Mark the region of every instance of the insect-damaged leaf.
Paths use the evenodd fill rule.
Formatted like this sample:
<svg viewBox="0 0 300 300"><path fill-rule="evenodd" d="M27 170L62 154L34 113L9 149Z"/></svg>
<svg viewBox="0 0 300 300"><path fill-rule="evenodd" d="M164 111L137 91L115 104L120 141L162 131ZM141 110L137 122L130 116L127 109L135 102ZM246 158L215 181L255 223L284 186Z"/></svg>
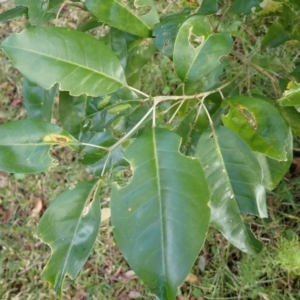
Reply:
<svg viewBox="0 0 300 300"><path fill-rule="evenodd" d="M228 241L241 250L251 254L260 252L263 244L256 239L251 230L249 224L244 223L241 214L248 213L263 217L267 217L265 194L264 188L262 184L262 171L256 158L249 147L239 136L229 129L225 127L219 127L213 131L209 130L202 134L198 143L195 156L199 158L207 179L211 195L211 224L221 232Z"/></svg>
<svg viewBox="0 0 300 300"><path fill-rule="evenodd" d="M187 276L193 263L201 248L205 239L208 227L210 215L208 204L209 194L204 174L198 160L179 154L180 138L176 134L162 129L152 129L152 131L141 136L132 144L125 153L125 157L130 163L133 170L133 178L127 186L120 188L114 183L111 196L112 221L117 242L123 254L137 275L144 281L151 291L161 299L175 299L178 287Z"/></svg>
<svg viewBox="0 0 300 300"><path fill-rule="evenodd" d="M279 105L282 106L293 106L300 107L300 84L299 84L295 82L290 82L287 87L287 90L284 92L283 97L277 100Z"/></svg>
<svg viewBox="0 0 300 300"><path fill-rule="evenodd" d="M261 153L271 158L281 161L287 161L286 148L289 132L284 120L280 114L273 105L262 99L244 96L235 96L237 97L228 98L227 103L229 104L230 110L227 115L222 117L222 120L225 126L233 130L245 140L253 151Z"/></svg>
<svg viewBox="0 0 300 300"><path fill-rule="evenodd" d="M262 182L266 189L273 190L279 183L290 168L293 157L293 137L291 129L289 127L289 137L287 141L286 151L287 153L287 161L280 161L270 158L266 156L261 153L254 153L262 169L263 173L263 180Z"/></svg>
<svg viewBox="0 0 300 300"><path fill-rule="evenodd" d="M57 125L36 120L21 120L7 123L0 125L0 169L12 173L37 173L45 171L54 165L53 160L49 154L49 151L52 146L57 144L66 145L79 145L79 142L67 132L58 126Z"/></svg>
<svg viewBox="0 0 300 300"><path fill-rule="evenodd" d="M18 70L31 81L46 89L51 88L55 83L59 83L60 89L69 91L71 95L76 96L83 94L94 96L98 96L111 93L126 85L125 75L121 65L114 53L105 45L96 39L87 34L66 28L52 27L38 27L26 29L19 34L13 34L2 43L2 48Z"/></svg>
<svg viewBox="0 0 300 300"><path fill-rule="evenodd" d="M100 207L99 192L100 182L94 181L82 182L70 188L55 198L46 211L40 221L37 231L37 237L50 246L52 253L51 257L43 271L42 276L45 280L49 282L50 286L56 293L60 294L62 285L65 275L69 275L73 280L83 266L91 251L97 236L100 225Z"/></svg>
<svg viewBox="0 0 300 300"><path fill-rule="evenodd" d="M214 34L212 34L211 26L207 17L199 15L190 18L184 22L179 31L175 41L174 52L174 65L177 74L181 80L193 82L197 81L205 77L217 67L220 63L220 58L229 54L233 46L233 42L229 32L225 32Z"/></svg>

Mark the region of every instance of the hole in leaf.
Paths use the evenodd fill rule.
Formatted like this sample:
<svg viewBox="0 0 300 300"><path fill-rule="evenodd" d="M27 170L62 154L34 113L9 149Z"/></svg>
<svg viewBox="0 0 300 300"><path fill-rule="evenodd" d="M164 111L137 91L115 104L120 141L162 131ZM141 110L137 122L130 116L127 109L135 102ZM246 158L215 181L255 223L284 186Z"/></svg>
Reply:
<svg viewBox="0 0 300 300"><path fill-rule="evenodd" d="M139 16L142 16L148 14L151 10L152 9L151 6L141 6L143 7L138 7L135 9L135 13Z"/></svg>
<svg viewBox="0 0 300 300"><path fill-rule="evenodd" d="M147 14L151 11L152 7L148 5L139 5L139 1L134 0L136 1L131 0L127 1L126 0L122 0L122 3L135 14L138 16L142 16Z"/></svg>
<svg viewBox="0 0 300 300"><path fill-rule="evenodd" d="M95 191L94 189L90 195L89 199L86 202L85 206L83 210L82 215L85 216L87 215L91 207L93 201L94 199Z"/></svg>
<svg viewBox="0 0 300 300"><path fill-rule="evenodd" d="M204 36L198 36L196 35L192 32L193 28L192 26L189 31L189 35L188 39L190 46L196 49L197 48L201 45L204 39Z"/></svg>
<svg viewBox="0 0 300 300"><path fill-rule="evenodd" d="M255 130L257 130L257 124L256 119L252 112L251 112L246 108L239 106L239 108L238 108L241 113L247 121L250 126Z"/></svg>

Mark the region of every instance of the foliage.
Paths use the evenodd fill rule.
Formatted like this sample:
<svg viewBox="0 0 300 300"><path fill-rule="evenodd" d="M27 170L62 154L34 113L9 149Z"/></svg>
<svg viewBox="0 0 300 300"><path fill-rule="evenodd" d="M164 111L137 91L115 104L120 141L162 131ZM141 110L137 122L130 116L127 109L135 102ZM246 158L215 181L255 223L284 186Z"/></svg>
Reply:
<svg viewBox="0 0 300 300"><path fill-rule="evenodd" d="M292 160L293 136L299 136L299 77L297 57L282 70L280 60L272 58L284 43L300 44L298 1L202 1L200 5L194 1L165 7L150 0L124 1L109 1L93 0L65 2L59 0L40 2L27 0L17 0L16 7L0 15L0 20L7 20L25 15L29 23L21 33L15 33L6 38L1 47L17 69L24 75L23 96L29 119L0 125L0 169L13 173L43 173L56 165L48 152L57 145L69 147L81 156L81 162L94 178L90 181L84 181L59 195L45 212L38 226L37 236L51 247L52 255L42 275L59 294L66 273L74 279L92 250L100 224L100 197L104 178L130 166L132 177L126 186L112 185L111 200L112 223L115 237L122 253L138 276L159 299L174 299L203 245L210 223L231 243L248 254L260 253L263 245L255 236L243 215L250 214L263 218L267 218L266 190L274 189L287 171ZM151 95L143 79L143 68L149 60L153 65L157 55L166 56L172 72L163 95ZM66 4L82 10L82 21L74 28L55 27ZM52 107L56 97L60 104L57 124L50 123L53 116ZM252 78L245 77L245 66L254 73ZM259 38L254 37L257 47L252 47L254 31Z"/></svg>

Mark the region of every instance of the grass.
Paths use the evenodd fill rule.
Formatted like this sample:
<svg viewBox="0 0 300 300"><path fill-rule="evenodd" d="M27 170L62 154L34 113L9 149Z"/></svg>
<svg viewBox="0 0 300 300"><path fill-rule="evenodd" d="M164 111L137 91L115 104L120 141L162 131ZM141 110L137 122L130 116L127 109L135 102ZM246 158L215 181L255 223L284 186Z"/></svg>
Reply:
<svg viewBox="0 0 300 300"><path fill-rule="evenodd" d="M246 216L247 220L252 221L252 228L264 243L265 248L259 255L253 256L245 255L229 244L218 232L211 228L208 234L207 240L189 276L181 288L177 300L228 299L281 300L292 299L300 299L300 251L298 237L300 230L299 220L300 210L300 178L298 173L291 172L268 197L269 217L262 220ZM9 174L0 171L0 300L29 300L54 299L58 298L49 289L47 284L41 278L41 272L50 255L50 249L34 237L35 230L41 216L51 201L58 194L75 183L88 177L83 168L79 163L77 157L66 148L55 148L51 153L59 162L59 166L44 174L35 175ZM146 287L136 278L119 251L112 235L112 228L109 222L104 222L101 226L100 232L94 248L82 271L74 281L67 277L65 281L63 299L87 300L92 299L114 299L118 300L139 299L153 299ZM0 53L0 123L26 117L26 112L22 106L21 85L21 77L5 57L3 53ZM142 84L146 92L167 94L173 92L166 83L170 80L177 84L176 76L170 70L170 62L166 58L156 57L153 66L147 65L143 71ZM13 32L19 31L22 26L22 21L17 20L0 25L1 40ZM248 76L243 79L244 84L238 87L242 90L251 91L251 85L257 86L257 82L248 82L253 73L252 69L247 71ZM287 47L280 50L284 57L285 65L289 68L288 60L294 56L294 50ZM109 205L108 187L101 200L104 208ZM262 83L260 89L266 91L271 89ZM8 4L1 4L0 11L6 8ZM258 82L262 78L257 76L254 80ZM124 177L120 172L119 177ZM253 60L259 64L259 60Z"/></svg>

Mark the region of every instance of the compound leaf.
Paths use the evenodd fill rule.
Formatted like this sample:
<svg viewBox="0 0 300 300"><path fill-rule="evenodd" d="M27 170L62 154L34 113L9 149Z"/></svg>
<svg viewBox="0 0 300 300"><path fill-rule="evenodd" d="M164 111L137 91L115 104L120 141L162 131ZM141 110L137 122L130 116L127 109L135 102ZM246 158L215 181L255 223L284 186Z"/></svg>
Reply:
<svg viewBox="0 0 300 300"><path fill-rule="evenodd" d="M130 145L124 156L130 163L133 170L133 178L127 186L120 188L114 183L111 196L112 221L116 239L123 254L135 272L147 285L152 292L157 295L159 299L175 299L178 287L186 277L205 240L210 217L208 202L210 197L204 174L198 161L189 157L185 157L179 153L180 139L176 134L163 129L152 129L152 131L141 136Z"/></svg>
<svg viewBox="0 0 300 300"><path fill-rule="evenodd" d="M45 171L56 165L49 154L49 151L52 146L57 144L62 145L70 145L78 144L78 141L67 132L56 125L37 120L19 120L0 125L0 169L12 173L37 173Z"/></svg>
<svg viewBox="0 0 300 300"><path fill-rule="evenodd" d="M50 205L41 219L37 231L37 237L50 246L52 253L51 257L43 271L42 276L45 280L49 282L50 286L56 293L60 294L62 285L65 275L69 276L73 279L75 278L87 259L91 251L97 236L100 225L100 208L99 191L100 183L95 180L82 182L70 188L58 196Z"/></svg>
<svg viewBox="0 0 300 300"><path fill-rule="evenodd" d="M252 254L260 252L263 244L256 239L251 230L249 224L244 223L241 214L248 213L263 217L267 217L265 194L265 190L262 184L262 171L256 158L248 146L236 133L225 127L219 127L213 131L209 130L203 133L200 138L196 151L195 156L199 158L207 179L211 195L211 224L222 233L227 240L242 251Z"/></svg>
<svg viewBox="0 0 300 300"><path fill-rule="evenodd" d="M227 101L230 107L230 111L227 115L222 117L222 120L225 126L231 129L241 136L248 144L253 151L261 153L271 158L281 161L285 161L287 158L285 147L288 139L288 128L283 118L273 105L261 99L252 97L242 96L235 96L237 97L228 98Z"/></svg>
<svg viewBox="0 0 300 300"><path fill-rule="evenodd" d="M31 81L46 89L51 88L55 83L59 83L61 90L69 91L71 95L76 96L83 94L94 96L104 95L115 91L126 85L124 73L121 65L114 53L98 40L84 33L65 28L53 27L39 27L35 28L29 28L18 34L13 34L2 43L2 48L18 70Z"/></svg>

